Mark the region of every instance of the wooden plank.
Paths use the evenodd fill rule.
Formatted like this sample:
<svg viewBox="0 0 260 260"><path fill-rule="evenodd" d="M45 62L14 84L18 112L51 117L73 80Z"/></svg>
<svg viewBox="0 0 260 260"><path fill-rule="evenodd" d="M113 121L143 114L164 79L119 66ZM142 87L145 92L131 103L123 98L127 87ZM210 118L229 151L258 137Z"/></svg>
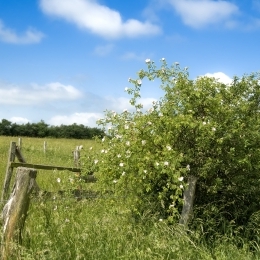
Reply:
<svg viewBox="0 0 260 260"><path fill-rule="evenodd" d="M6 172L3 189L2 191L1 200L2 202L5 198L6 199L8 192L10 184L13 171L13 166L12 168L11 163L15 161L16 148L16 144L15 142L11 142L8 156L8 160L7 165Z"/></svg>
<svg viewBox="0 0 260 260"><path fill-rule="evenodd" d="M20 147L18 146L16 146L15 154L19 161L19 162L26 163L25 159L22 154L21 151Z"/></svg>
<svg viewBox="0 0 260 260"><path fill-rule="evenodd" d="M49 165L31 164L29 163L15 162L11 162L11 167L25 167L37 169L54 170L66 170L74 172L81 172L81 170L80 168L70 167L55 166Z"/></svg>

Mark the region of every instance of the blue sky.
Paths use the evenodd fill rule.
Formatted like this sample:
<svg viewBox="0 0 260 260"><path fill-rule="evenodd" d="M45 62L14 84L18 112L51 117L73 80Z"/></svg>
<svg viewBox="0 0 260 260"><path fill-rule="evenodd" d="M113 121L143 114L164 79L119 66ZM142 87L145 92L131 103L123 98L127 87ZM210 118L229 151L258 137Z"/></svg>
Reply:
<svg viewBox="0 0 260 260"><path fill-rule="evenodd" d="M125 87L131 87L128 78L135 78L138 70L146 68L145 59L151 59L159 65L162 57L170 64L178 61L182 67L189 67L190 77L195 78L201 75L214 76L227 83L234 75L241 76L246 73L260 71L260 0L143 0L134 1L126 0L27 0L23 1L11 0L0 0L0 120L4 118L16 123L37 122L42 120L51 125L70 124L74 123L87 125L93 127L97 119L102 118L106 109L121 112L125 109L130 109L129 96L124 92ZM158 84L154 82L146 82L141 91L143 103L147 109L152 101L159 98L163 95Z"/></svg>

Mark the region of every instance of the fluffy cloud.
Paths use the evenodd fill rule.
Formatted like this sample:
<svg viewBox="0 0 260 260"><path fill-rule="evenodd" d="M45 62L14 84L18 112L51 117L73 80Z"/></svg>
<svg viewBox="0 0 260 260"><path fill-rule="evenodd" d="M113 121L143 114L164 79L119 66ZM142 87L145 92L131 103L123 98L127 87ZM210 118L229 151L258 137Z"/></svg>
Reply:
<svg viewBox="0 0 260 260"><path fill-rule="evenodd" d="M20 35L19 35L14 31L5 27L2 21L0 19L0 41L15 44L31 44L40 42L44 36L44 34L38 31L33 29L29 29L24 33Z"/></svg>
<svg viewBox="0 0 260 260"><path fill-rule="evenodd" d="M232 83L232 78L231 78L224 73L222 72L217 72L215 73L206 73L205 76L210 77L212 77L216 79L220 82L225 83L223 84L228 84Z"/></svg>
<svg viewBox="0 0 260 260"><path fill-rule="evenodd" d="M121 16L119 12L113 10L106 6L100 4L95 0L40 0L40 7L44 13L52 16L61 18L75 24L80 28L85 29L93 33L101 36L107 38L134 37L144 35L152 35L157 34L161 31L159 27L149 22L150 21L143 22L133 19L123 21Z"/></svg>
<svg viewBox="0 0 260 260"><path fill-rule="evenodd" d="M51 83L41 86L36 84L32 84L29 88L25 89L13 85L7 86L9 85L1 86L0 84L0 103L4 104L17 105L26 105L39 104L44 103L49 101L66 100L74 100L81 97L80 91L70 85L64 85L58 82Z"/></svg>
<svg viewBox="0 0 260 260"><path fill-rule="evenodd" d="M226 22L230 25L230 18L239 11L237 6L231 2L219 0L220 1L206 0L169 0L170 3L181 17L184 23L189 26L196 28L204 27L210 24L215 24L221 22Z"/></svg>
<svg viewBox="0 0 260 260"><path fill-rule="evenodd" d="M27 118L19 117L12 117L8 120L11 121L13 123L21 124L25 124L29 122L30 122Z"/></svg>
<svg viewBox="0 0 260 260"><path fill-rule="evenodd" d="M65 125L69 125L73 124L73 123L86 125L90 127L96 127L96 121L104 117L103 114L99 113L90 113L86 112L84 113L75 113L68 115L60 115L54 116L47 122L51 125L59 125L63 124Z"/></svg>

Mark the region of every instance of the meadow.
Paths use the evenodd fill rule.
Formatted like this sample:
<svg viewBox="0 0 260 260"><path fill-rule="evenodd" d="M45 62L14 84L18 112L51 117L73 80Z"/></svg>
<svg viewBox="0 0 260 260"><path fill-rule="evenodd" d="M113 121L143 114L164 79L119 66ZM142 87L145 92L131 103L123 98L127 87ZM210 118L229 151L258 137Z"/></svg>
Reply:
<svg viewBox="0 0 260 260"><path fill-rule="evenodd" d="M95 197L87 197L78 201L70 192L80 184L83 190L95 191L98 183L79 183L75 174L68 171L52 171L37 170L37 182L41 189L51 192L51 196L32 198L23 234L23 243L19 245L14 244L14 254L12 259L61 259L65 260L78 259L98 260L129 259L159 259L163 260L170 259L260 259L258 244L239 240L234 236L224 236L211 242L207 241L201 234L184 229L178 225L169 225L155 216L150 216L148 211L137 221L126 206L126 198L114 197L113 192L106 194L99 194ZM92 140L22 138L22 153L28 163L54 165L72 167L74 163L72 152L77 145L83 145L82 157L86 156L90 147L97 145ZM0 176L1 188L3 184L10 141L18 141L17 137L2 137L0 139ZM47 141L47 152L43 152L43 141ZM56 192L60 190L67 191L61 195Z"/></svg>

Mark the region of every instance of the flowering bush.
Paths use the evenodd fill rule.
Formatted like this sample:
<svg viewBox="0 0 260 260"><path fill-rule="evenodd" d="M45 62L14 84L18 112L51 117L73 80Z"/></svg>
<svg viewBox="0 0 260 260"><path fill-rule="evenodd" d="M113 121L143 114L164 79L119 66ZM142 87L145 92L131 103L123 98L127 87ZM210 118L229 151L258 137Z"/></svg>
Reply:
<svg viewBox="0 0 260 260"><path fill-rule="evenodd" d="M106 111L106 117L98 122L107 132L107 136L101 140L102 150L95 155L95 163L90 162L98 173L100 182L107 188L111 187L120 194L128 196L131 200L132 209L138 213L148 209L164 218L168 218L172 222L178 218L183 204L183 192L186 187L189 176L194 176L198 178L196 197L196 203L198 207L208 203L207 198L222 201L223 195L230 202L227 215L232 218L236 218L231 201L235 199L241 200L245 199L249 200L255 196L250 188L259 177L259 168L260 150L258 146L260 139L258 128L260 92L259 75L253 74L239 79L235 77L230 85L224 84L213 78L205 77L199 77L194 80L189 79L188 67L182 69L177 62L169 67L165 59L161 59L161 65L158 69L154 62L146 59L147 70L139 70L137 79L128 79L133 86L124 90L131 96L130 103L134 108L134 112L125 111L119 114L113 111ZM159 79L165 95L158 101L153 103L151 108L147 111L143 111L143 105L139 103L141 86L145 77L151 81ZM240 214L245 210L242 205L239 210ZM229 198L230 193L236 197Z"/></svg>

